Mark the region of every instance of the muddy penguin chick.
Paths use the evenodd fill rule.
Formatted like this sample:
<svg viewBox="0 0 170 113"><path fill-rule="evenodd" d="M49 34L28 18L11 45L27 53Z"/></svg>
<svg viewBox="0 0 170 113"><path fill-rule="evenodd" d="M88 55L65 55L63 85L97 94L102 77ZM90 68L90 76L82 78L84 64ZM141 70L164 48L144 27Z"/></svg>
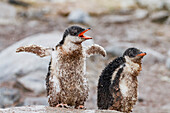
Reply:
<svg viewBox="0 0 170 113"><path fill-rule="evenodd" d="M128 113L132 111L133 105L135 105L137 100L137 90L138 84L137 77L142 68L141 65L142 64L141 61L144 55L145 57L146 53L139 50L135 48L128 48L124 53L122 57L119 57L115 59L106 66L101 75L99 79L98 87L98 91L97 104L99 109L106 109L115 110Z"/></svg>
<svg viewBox="0 0 170 113"><path fill-rule="evenodd" d="M43 57L51 55L51 61L50 61L48 73L46 79L47 92L49 105L52 107L67 107L71 106L75 108L84 108L84 103L88 97L88 92L89 90L86 77L86 58L91 56L92 55L97 54L101 54L102 56L106 56L106 52L105 52L104 48L96 44L90 45L92 46L86 47L82 46L82 42L93 38L85 36L84 33L91 29L89 28L85 29L78 26L71 26L65 30L62 40L57 45L54 49L49 48L45 48L38 46L34 45L30 46L21 47L17 49L17 52L29 52L34 53L41 57Z"/></svg>

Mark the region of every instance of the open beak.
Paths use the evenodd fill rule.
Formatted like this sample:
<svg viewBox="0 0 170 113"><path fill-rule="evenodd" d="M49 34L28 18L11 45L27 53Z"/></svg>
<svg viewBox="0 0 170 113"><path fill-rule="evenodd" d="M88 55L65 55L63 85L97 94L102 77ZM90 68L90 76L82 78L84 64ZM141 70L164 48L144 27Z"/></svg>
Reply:
<svg viewBox="0 0 170 113"><path fill-rule="evenodd" d="M143 52L137 55L138 56L145 56L146 54L146 52Z"/></svg>
<svg viewBox="0 0 170 113"><path fill-rule="evenodd" d="M83 36L85 35L83 34L92 28L87 28L87 29L80 33L78 36L87 40L88 39L92 39L92 37Z"/></svg>

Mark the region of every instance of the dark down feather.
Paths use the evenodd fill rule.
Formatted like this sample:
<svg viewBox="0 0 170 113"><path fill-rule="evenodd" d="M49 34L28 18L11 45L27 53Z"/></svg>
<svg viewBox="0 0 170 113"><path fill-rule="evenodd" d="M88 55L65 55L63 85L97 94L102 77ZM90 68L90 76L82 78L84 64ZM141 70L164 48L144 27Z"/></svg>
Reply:
<svg viewBox="0 0 170 113"><path fill-rule="evenodd" d="M49 95L49 87L50 89L49 81L50 75L51 71L50 73L51 69L51 61L50 61L48 69L48 72L46 78L46 84L47 96Z"/></svg>
<svg viewBox="0 0 170 113"><path fill-rule="evenodd" d="M108 64L108 66L106 66L106 67L103 71L99 79L98 88L98 95L97 104L99 109L108 109L108 108L113 102L113 98L111 93L110 92L109 87L111 84L112 75L117 68L119 68L119 66L125 63L125 59L123 57L119 57L117 58ZM115 75L119 78L120 74L119 72L119 74Z"/></svg>

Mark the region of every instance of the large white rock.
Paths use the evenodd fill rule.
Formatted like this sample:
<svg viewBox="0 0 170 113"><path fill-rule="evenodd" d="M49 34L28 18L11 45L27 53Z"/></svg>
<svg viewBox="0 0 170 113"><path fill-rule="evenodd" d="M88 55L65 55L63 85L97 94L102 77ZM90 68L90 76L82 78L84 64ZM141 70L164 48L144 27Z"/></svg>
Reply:
<svg viewBox="0 0 170 113"><path fill-rule="evenodd" d="M29 53L16 53L16 49L21 46L30 45L34 44L43 46L44 47L55 47L55 45L57 45L62 38L62 34L64 33L56 32L53 32L49 33L43 33L31 36L24 39L16 43L4 50L0 53L0 62L1 60L0 67L1 72L0 75L0 83L4 82L8 80L16 79L16 75L20 74L25 75L29 74L31 72L41 71L44 76L46 76L49 63L50 59L50 57L41 58L33 54ZM89 40L84 42L83 45L86 46L93 44L93 40Z"/></svg>
<svg viewBox="0 0 170 113"><path fill-rule="evenodd" d="M26 76L22 77L17 80L17 83L20 83L18 84L23 86L22 87L35 93L36 94L40 94L44 92L45 92L46 88L45 83L45 76L46 76L45 72L41 71L35 71L37 72L33 72L29 74Z"/></svg>
<svg viewBox="0 0 170 113"><path fill-rule="evenodd" d="M16 49L21 46L36 44L39 45L46 47L53 47L60 41L62 37L62 33L56 32L50 32L52 33L43 34L43 33L28 37L16 43L4 50L0 53L0 57L1 61L0 66L1 73L0 74L0 83L1 83L8 80L15 79L15 74L21 73L26 74L30 73L31 72L40 70L40 71L44 72L44 75L46 75L50 58L51 57L41 58L33 54L27 53L16 53Z"/></svg>

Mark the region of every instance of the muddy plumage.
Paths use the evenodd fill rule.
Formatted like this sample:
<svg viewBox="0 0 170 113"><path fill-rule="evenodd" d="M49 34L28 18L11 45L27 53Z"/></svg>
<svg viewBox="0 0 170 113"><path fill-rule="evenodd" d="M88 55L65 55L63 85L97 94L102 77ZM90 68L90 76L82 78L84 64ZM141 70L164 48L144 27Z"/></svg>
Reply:
<svg viewBox="0 0 170 113"><path fill-rule="evenodd" d="M46 79L47 93L49 105L52 107L54 107L61 104L66 104L75 108L78 108L84 106L84 103L88 97L88 92L89 90L87 81L86 76L86 58L91 56L92 55L97 54L101 54L102 56L106 56L106 53L104 49L100 46L96 44L94 44L88 47L84 47L82 46L82 42L93 38L83 35L87 31L91 28L85 29L78 26L72 26L68 28L67 28L64 33L63 35L63 39L58 43L54 49L44 48L40 46L33 45L29 46L21 47L17 49L17 52L30 52L35 54L41 57L49 56L50 55L51 56L51 60L49 64L48 73Z"/></svg>
<svg viewBox="0 0 170 113"><path fill-rule="evenodd" d="M98 88L98 97L97 102L99 110L100 109L107 109L120 111L129 113L130 112L132 111L133 105L135 105L137 100L137 90L138 84L137 77L139 73L141 70L141 60L146 54L135 48L130 48L125 51L123 56L121 57L116 58L116 59L109 63L103 71L99 79Z"/></svg>

